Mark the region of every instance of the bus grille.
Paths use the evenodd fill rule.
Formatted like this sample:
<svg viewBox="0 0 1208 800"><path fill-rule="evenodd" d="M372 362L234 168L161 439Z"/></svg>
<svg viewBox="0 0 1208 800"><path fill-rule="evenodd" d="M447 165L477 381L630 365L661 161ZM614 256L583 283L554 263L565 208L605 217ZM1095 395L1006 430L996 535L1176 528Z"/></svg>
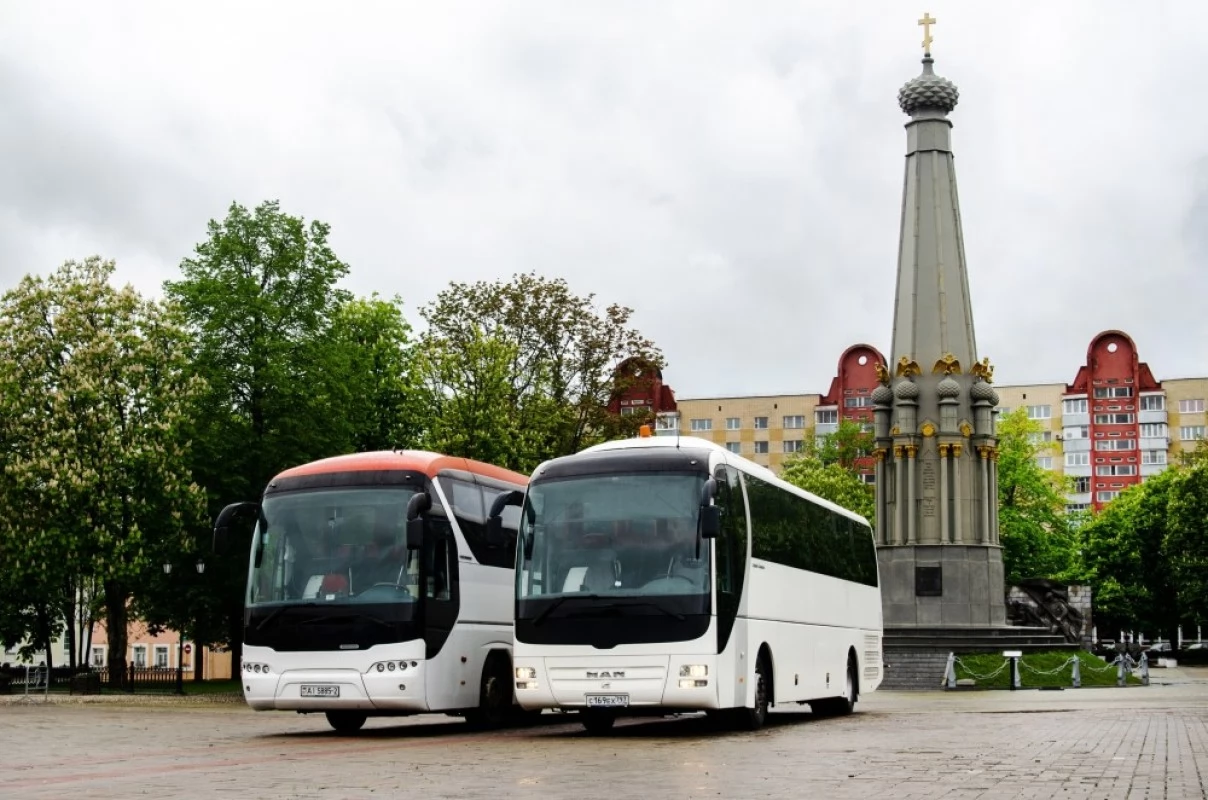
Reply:
<svg viewBox="0 0 1208 800"><path fill-rule="evenodd" d="M863 671L865 679L874 680L879 677L881 670L881 641L879 636L867 633L864 638L864 666Z"/></svg>

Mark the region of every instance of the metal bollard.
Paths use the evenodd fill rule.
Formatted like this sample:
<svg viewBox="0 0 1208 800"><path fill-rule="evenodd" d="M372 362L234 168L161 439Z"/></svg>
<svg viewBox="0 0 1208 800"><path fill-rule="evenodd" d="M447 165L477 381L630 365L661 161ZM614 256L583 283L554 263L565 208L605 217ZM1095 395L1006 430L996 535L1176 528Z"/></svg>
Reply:
<svg viewBox="0 0 1208 800"><path fill-rule="evenodd" d="M947 661L945 674L946 686L949 689L956 689L957 682L955 668L955 657L954 653L950 652Z"/></svg>
<svg viewBox="0 0 1208 800"><path fill-rule="evenodd" d="M1073 688L1080 688L1081 684L1080 663L1080 659L1073 657L1072 682Z"/></svg>
<svg viewBox="0 0 1208 800"><path fill-rule="evenodd" d="M1126 674L1124 657L1123 653L1117 657L1116 662L1118 666L1117 673L1117 683L1118 687L1122 687L1126 685Z"/></svg>
<svg viewBox="0 0 1208 800"><path fill-rule="evenodd" d="M1019 667L1019 657L1011 657L1012 684L1010 689L1014 690L1021 688L1021 673Z"/></svg>
<svg viewBox="0 0 1208 800"><path fill-rule="evenodd" d="M1147 654L1142 652L1140 661L1141 679L1142 685L1148 686L1150 681L1149 676L1149 668Z"/></svg>

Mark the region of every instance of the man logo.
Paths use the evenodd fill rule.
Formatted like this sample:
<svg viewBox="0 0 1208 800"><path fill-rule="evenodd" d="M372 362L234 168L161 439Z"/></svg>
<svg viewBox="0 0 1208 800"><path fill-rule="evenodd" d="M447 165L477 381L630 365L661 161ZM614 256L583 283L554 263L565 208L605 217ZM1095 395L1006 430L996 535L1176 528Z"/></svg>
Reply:
<svg viewBox="0 0 1208 800"><path fill-rule="evenodd" d="M618 678L625 678L625 671L615 670L613 671L602 671L598 672L590 671L586 671L586 678L591 679Z"/></svg>

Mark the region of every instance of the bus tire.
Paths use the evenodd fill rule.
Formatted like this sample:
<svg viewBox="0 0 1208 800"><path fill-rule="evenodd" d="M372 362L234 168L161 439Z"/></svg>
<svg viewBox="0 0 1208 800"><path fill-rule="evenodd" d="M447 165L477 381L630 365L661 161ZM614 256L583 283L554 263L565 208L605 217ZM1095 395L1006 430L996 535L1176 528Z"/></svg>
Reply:
<svg viewBox="0 0 1208 800"><path fill-rule="evenodd" d="M468 723L475 727L484 728L495 728L503 726L513 719L514 711L514 701L511 676L510 659L503 651L491 651L485 662L480 682L480 694L478 707L470 710L465 715Z"/></svg>
<svg viewBox="0 0 1208 800"><path fill-rule="evenodd" d="M367 721L367 714L360 712L344 710L325 712L326 719L335 731L342 734L352 734L358 732Z"/></svg>
<svg viewBox="0 0 1208 800"><path fill-rule="evenodd" d="M579 712L581 724L589 735L601 735L611 731L616 721L617 715L613 712L590 709L586 709Z"/></svg>
<svg viewBox="0 0 1208 800"><path fill-rule="evenodd" d="M858 693L858 681L856 665L853 657L849 656L846 673L843 695L839 697L829 698L811 702L811 709L820 716L845 716L853 713Z"/></svg>
<svg viewBox="0 0 1208 800"><path fill-rule="evenodd" d="M771 663L766 650L761 650L755 666L754 691L754 707L736 709L735 716L738 727L744 730L753 731L761 729L766 724L772 697L772 670Z"/></svg>

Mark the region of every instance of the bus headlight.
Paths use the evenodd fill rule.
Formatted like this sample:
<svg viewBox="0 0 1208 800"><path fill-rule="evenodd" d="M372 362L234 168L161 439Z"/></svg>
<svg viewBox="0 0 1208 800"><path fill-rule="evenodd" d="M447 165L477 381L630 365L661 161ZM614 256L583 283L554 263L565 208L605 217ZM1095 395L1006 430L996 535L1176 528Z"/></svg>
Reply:
<svg viewBox="0 0 1208 800"><path fill-rule="evenodd" d="M528 681L536 678L536 672L535 668L529 667L516 667L514 670L515 677L517 681Z"/></svg>
<svg viewBox="0 0 1208 800"><path fill-rule="evenodd" d="M690 678L686 679L679 679L678 684L679 688L683 689L687 689L704 687L708 685L707 679L693 679Z"/></svg>
<svg viewBox="0 0 1208 800"><path fill-rule="evenodd" d="M679 676L682 678L703 678L707 677L708 673L707 665L683 665L680 669Z"/></svg>

